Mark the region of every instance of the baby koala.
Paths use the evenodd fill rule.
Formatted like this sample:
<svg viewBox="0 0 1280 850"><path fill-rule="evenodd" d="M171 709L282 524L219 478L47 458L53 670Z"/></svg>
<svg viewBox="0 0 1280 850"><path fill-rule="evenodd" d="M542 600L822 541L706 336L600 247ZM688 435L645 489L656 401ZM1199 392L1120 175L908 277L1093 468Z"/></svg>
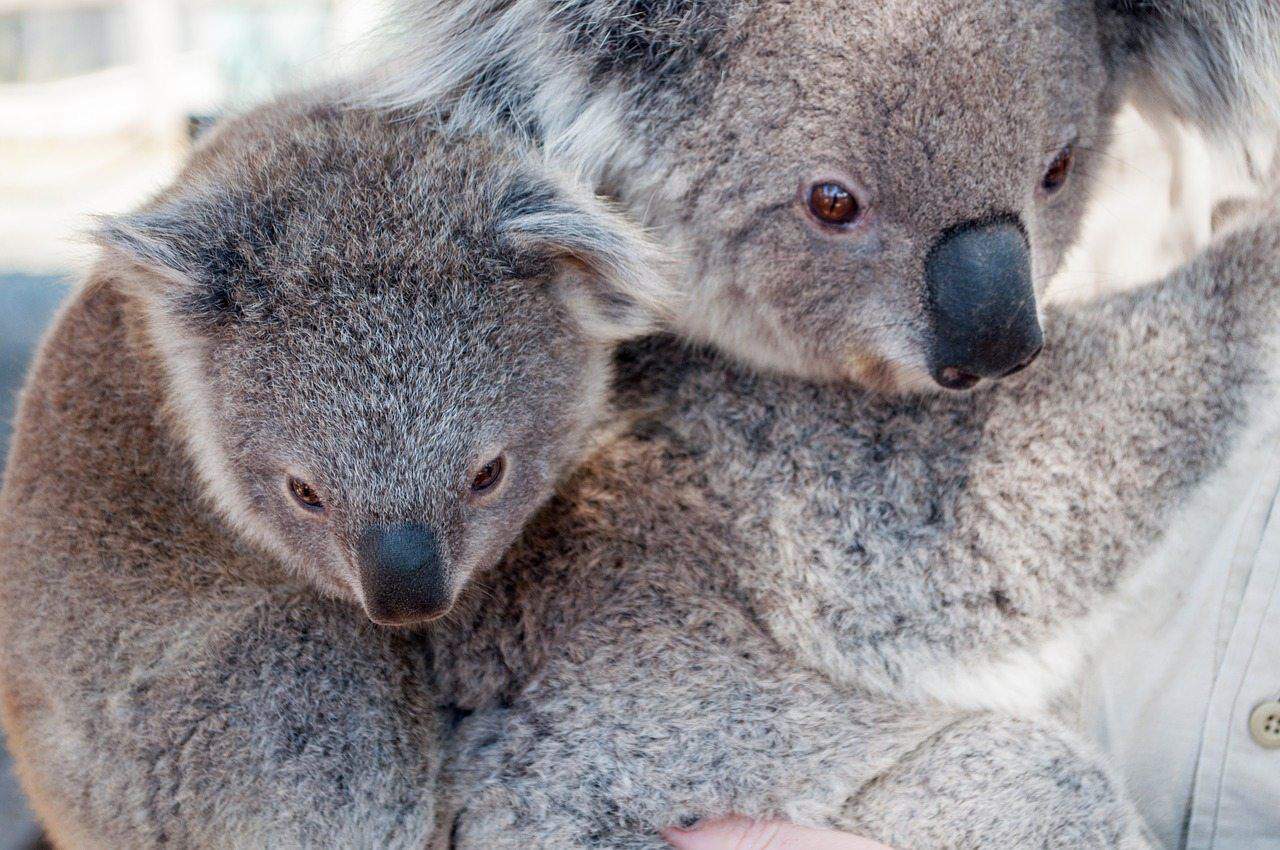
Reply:
<svg viewBox="0 0 1280 850"><path fill-rule="evenodd" d="M230 124L194 156L175 184L138 213L107 221L98 236L109 257L97 285L116 286L127 296L163 366L165 402L213 503L238 531L265 547L325 593L355 601L379 625L421 624L447 613L470 576L493 565L565 473L581 460L608 419L611 350L618 341L643 333L672 300L646 238L599 200L492 137L449 137L428 123L311 101L264 108Z"/></svg>

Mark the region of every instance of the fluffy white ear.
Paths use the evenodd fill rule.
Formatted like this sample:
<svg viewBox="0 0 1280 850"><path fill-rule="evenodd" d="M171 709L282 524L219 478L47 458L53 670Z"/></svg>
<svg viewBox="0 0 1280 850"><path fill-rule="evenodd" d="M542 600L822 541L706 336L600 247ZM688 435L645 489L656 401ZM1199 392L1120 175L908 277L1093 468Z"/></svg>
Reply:
<svg viewBox="0 0 1280 850"><path fill-rule="evenodd" d="M1216 135L1237 134L1280 128L1280 3L1276 0L1101 0L1119 16L1124 61L1137 63L1132 92L1139 107L1150 114L1172 115Z"/></svg>
<svg viewBox="0 0 1280 850"><path fill-rule="evenodd" d="M558 263L561 273L556 280L590 334L605 341L623 341L653 332L670 322L680 308L682 299L672 282L676 262L671 252L657 245L644 230L614 206L573 181L558 179L550 186L532 190L527 182L519 181L510 189L503 207L512 213L500 226L512 249Z"/></svg>

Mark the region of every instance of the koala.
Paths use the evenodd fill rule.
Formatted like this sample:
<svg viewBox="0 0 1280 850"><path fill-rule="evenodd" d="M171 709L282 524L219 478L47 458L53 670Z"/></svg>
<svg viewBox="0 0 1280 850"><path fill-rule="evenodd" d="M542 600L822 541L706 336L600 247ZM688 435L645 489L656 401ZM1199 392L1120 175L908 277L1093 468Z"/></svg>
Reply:
<svg viewBox="0 0 1280 850"><path fill-rule="evenodd" d="M344 109L318 94L267 107L232 122L194 155L172 186L138 212L105 221L98 234L104 256L48 335L24 395L0 502L0 688L5 726L24 787L57 846L424 846L430 831L439 715L423 684L422 647L403 629L372 627L418 625L446 615L472 575L490 569L553 490L613 426L609 390L614 345L643 332L670 305L657 251L636 228L576 183L496 137L457 137L403 116Z"/></svg>
<svg viewBox="0 0 1280 850"><path fill-rule="evenodd" d="M450 142L428 128L404 135L384 130L394 118L347 113L324 116L322 107L299 117L296 109L249 119L214 153L205 153L180 177L176 188L142 211L108 222L100 233L117 286L135 301L167 375L173 419L211 496L230 525L330 595L355 601L379 624L412 625L447 613L469 576L497 560L566 470L575 466L606 419L612 345L650 327L642 310L655 305L662 291L642 264L655 254L636 231L587 194L566 188L488 140ZM401 145L419 145L424 153L392 157ZM513 313L537 318L526 324L507 321ZM425 157L439 157L443 165L428 170ZM445 249L468 239L466 253Z"/></svg>
<svg viewBox="0 0 1280 850"><path fill-rule="evenodd" d="M1053 716L1053 701L1124 598L1161 578L1137 567L1197 486L1225 463L1236 440L1256 416L1274 417L1280 317L1280 209L1158 285L1097 303L1047 311L1044 365L973 393L904 398L762 374L706 352L680 356L677 342L632 349L628 370L656 402L654 419L594 458L483 585L486 592L432 632L433 681L470 713L451 738L442 799L450 826L437 845L457 850L519 848L658 850L661 828L729 813L845 828L903 848L1134 848L1154 846L1101 759Z"/></svg>
<svg viewBox="0 0 1280 850"><path fill-rule="evenodd" d="M1132 96L1151 114L1190 122L1219 134L1274 122L1280 112L1276 78L1280 12L1272 0L925 0L770 2L766 0L530 0L526 2L402 0L398 56L365 92L365 99L437 113L463 126L514 128L582 171L689 258L681 286L692 299L673 330L757 367L818 379L850 380L884 391L968 388L1024 368L1043 347L1037 300L1075 237L1120 104Z"/></svg>
<svg viewBox="0 0 1280 850"><path fill-rule="evenodd" d="M431 6L415 33L401 117L439 118L451 134L510 135L622 203L685 258L687 304L668 326L685 340L713 344L744 367L667 345L637 357L638 396L666 399L650 425L569 480L504 562L468 585L454 609L423 635L375 628L340 604L239 568L223 583L183 571L181 592L166 594L126 572L6 578L0 594L7 618L5 705L31 786L55 786L62 796L40 805L63 843L242 845L422 846L425 835L461 846L655 846L655 827L729 809L851 825L905 846L1142 846L1141 829L1097 758L1037 705L1070 660L1070 640L1109 599L1185 493L1219 463L1259 387L1275 253L1265 227L1248 233L1158 290L1045 319L1029 299L1070 241L1111 109L1141 81L1152 101L1207 125L1240 124L1273 78L1257 33L1275 25L1262 3L1232 3L1229 16L1201 4L897 3L875 9L721 3L557 4L548 20L574 20L565 38L543 36L541 4ZM66 563L57 546L79 515L27 496L44 467L14 461L0 551L51 551L44 563ZM42 400L75 370L48 359L28 389L26 439L66 406ZM76 655L54 700L29 671L66 670L65 634L107 638ZM994 383L969 395L887 399L844 386L851 381L887 391ZM65 608L49 626L33 624L27 586L56 588ZM100 522L89 536L97 563L119 560ZM1034 356L1047 330L1050 347L1038 369L994 385ZM58 705L63 725L21 731ZM1013 687L1029 669L1039 673L1025 695ZM877 583L864 609L851 592ZM948 299L966 277L975 297ZM927 798L928 820L903 814ZM122 757L120 740L146 751Z"/></svg>

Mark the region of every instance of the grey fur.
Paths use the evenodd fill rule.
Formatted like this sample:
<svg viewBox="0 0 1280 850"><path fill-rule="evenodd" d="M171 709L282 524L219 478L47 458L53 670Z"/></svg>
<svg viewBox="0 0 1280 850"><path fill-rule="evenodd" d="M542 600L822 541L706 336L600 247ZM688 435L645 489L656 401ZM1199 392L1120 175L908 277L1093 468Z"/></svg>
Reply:
<svg viewBox="0 0 1280 850"><path fill-rule="evenodd" d="M855 828L902 847L1146 847L1143 827L1095 755L1049 717L1045 707L1075 668L1052 657L1056 647L1087 644L1094 618L1113 602L1189 491L1222 463L1259 399L1271 402L1280 306L1280 219L1272 215L1158 286L1095 305L1052 312L1047 363L979 394L894 401L843 388L756 376L703 355L673 369L671 350L640 352L638 370L666 402L656 427L619 442L595 460L492 577L472 616L434 630L437 686L474 712L455 741L447 796L457 818L451 848L659 848L658 828L728 812Z"/></svg>
<svg viewBox="0 0 1280 850"><path fill-rule="evenodd" d="M1131 88L1139 105L1154 113L1166 112L1220 134L1275 126L1280 117L1280 102L1276 99L1280 70L1280 12L1273 3L1236 0L1205 2L1198 0L1104 0L1118 16L1128 61L1136 65L1137 77Z"/></svg>
<svg viewBox="0 0 1280 850"><path fill-rule="evenodd" d="M1243 418L1274 312L1275 222L1238 240L1166 289L1055 319L1059 351L1029 375L970 398L884 401L849 390L764 379L701 357L683 372L671 350L643 360L673 404L652 430L620 443L569 485L506 566L485 576L457 621L435 629L426 672L414 637L372 629L351 611L283 578L261 553L190 496L203 491L185 450L153 416L162 379L119 327L123 303L112 286L89 290L66 313L29 388L1 511L4 709L30 790L62 843L84 844L419 846L435 826L436 740L452 717L432 704L431 688L469 710L446 798L463 811L456 837L465 844L653 846L655 826L728 809L852 825L926 847L951 834L996 844L1140 845L1133 816L1089 751L1049 721L957 698L974 665L1008 656L1035 668L1041 649L1105 598L1184 491L1214 467ZM454 129L516 127L686 248L695 302L678 329L791 372L903 388L919 370L918 265L937 232L993 210L1019 213L1032 236L1037 274L1047 277L1073 237L1089 173L1087 154L1073 191L1050 203L1035 199L1034 183L1070 127L1099 148L1133 56L1107 24L1134 22L1089 3L715 4L567 5L548 19L542 0L523 0L493 42L455 42L484 86L456 90L407 75L414 101L446 94ZM879 230L853 244L815 236L794 210L795 186L824 166L856 171L877 199ZM931 775L947 807L927 823L903 815ZM1120 465L1109 488L1090 478L1100 463ZM637 11L631 25L603 14L621 7ZM996 819L986 799L1026 817ZM983 769L956 775L961 751ZM167 251L149 258L169 268L184 258ZM461 241L435 245L456 260Z"/></svg>
<svg viewBox="0 0 1280 850"><path fill-rule="evenodd" d="M353 571L358 537L370 525L410 521L429 525L441 538L452 595L498 559L559 481L612 425L608 394L613 344L646 328L640 320L667 292L642 235L595 198L493 139L447 137L428 125L308 100L265 109L232 123L199 151L174 185L140 212L103 224L104 258L47 339L24 396L0 503L0 686L5 724L28 796L59 846L276 846L423 847L432 829L440 715L424 686L424 649L405 633L373 629L354 606L366 598ZM467 495L474 469L501 448L509 459L503 485L480 500ZM325 497L324 518L301 511L286 492L285 473L304 475Z"/></svg>
<svg viewBox="0 0 1280 850"><path fill-rule="evenodd" d="M931 385L923 360L933 332L923 282L923 262L940 234L965 221L1008 215L1021 219L1030 235L1036 279L1047 282L1076 236L1083 203L1121 100L1136 93L1146 107L1224 132L1280 123L1280 7L1269 0L898 0L859 4L833 0L787 3L764 0L404 0L401 49L370 95L375 101L432 111L466 127L517 127L559 159L575 163L602 191L618 196L690 259L684 285L694 301L677 330L759 366L811 377L855 380L880 389L909 390ZM800 186L835 176L861 191L869 214L863 225L845 234L817 233L802 209ZM1050 159L1073 138L1077 143L1076 185L1065 197L1049 200L1034 191Z"/></svg>
<svg viewBox="0 0 1280 850"><path fill-rule="evenodd" d="M295 582L201 505L189 455L157 412L164 383L139 327L145 313L107 282L86 291L61 320L26 395L2 512L5 714L29 789L62 844L119 844L419 846L434 828L436 744L452 718L427 695L436 693L475 713L463 728L445 801L465 801L456 839L487 848L518 839L536 846L656 846L653 828L692 815L738 810L853 826L924 847L948 834L1026 846L1142 846L1134 817L1090 752L1049 721L949 702L954 692L924 685L937 670L1039 648L1103 600L1182 494L1220 461L1258 391L1275 326L1278 235L1274 219L1230 243L1164 288L1054 317L1050 360L1029 374L968 397L880 400L856 390L766 378L660 346L634 354L632 393L664 402L653 426L619 442L571 483L508 562L484 576L453 622L436 627L428 644L370 626ZM933 819L909 817L924 780L946 807Z"/></svg>

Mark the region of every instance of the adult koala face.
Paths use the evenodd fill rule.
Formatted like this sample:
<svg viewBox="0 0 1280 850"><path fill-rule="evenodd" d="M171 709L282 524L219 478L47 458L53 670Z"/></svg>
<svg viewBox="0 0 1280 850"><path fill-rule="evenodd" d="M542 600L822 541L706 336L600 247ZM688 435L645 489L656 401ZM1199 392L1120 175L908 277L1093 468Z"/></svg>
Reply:
<svg viewBox="0 0 1280 850"><path fill-rule="evenodd" d="M815 3L775 5L760 12L709 98L706 123L726 141L719 151L700 143L676 168L689 176L681 227L696 259L689 285L699 303L686 315L685 332L729 347L739 356L765 367L825 378L848 379L886 390L937 388L964 389L1017 372L1033 361L1043 345L1036 300L1074 239L1118 95L1108 67L1106 39L1087 3L897 1L871 4Z"/></svg>
<svg viewBox="0 0 1280 850"><path fill-rule="evenodd" d="M379 100L435 110L467 126L517 125L674 239L691 262L684 287L694 296L677 329L759 365L811 377L852 380L883 389L964 388L1020 370L1037 355L1041 339L1035 298L1074 239L1117 105L1131 95L1145 108L1220 131L1238 129L1280 103L1280 7L1272 0L830 0L578 0L573 3L406 0L404 50L379 85Z"/></svg>

